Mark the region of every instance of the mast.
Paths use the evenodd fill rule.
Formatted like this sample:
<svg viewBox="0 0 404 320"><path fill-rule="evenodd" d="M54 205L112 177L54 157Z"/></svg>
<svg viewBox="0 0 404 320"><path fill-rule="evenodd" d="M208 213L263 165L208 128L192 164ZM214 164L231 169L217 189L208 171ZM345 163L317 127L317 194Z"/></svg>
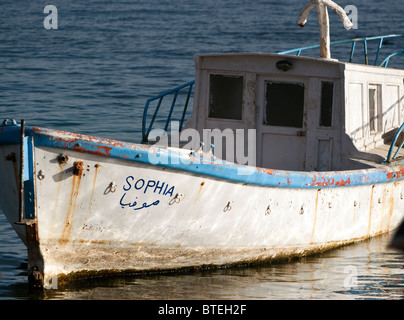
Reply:
<svg viewBox="0 0 404 320"><path fill-rule="evenodd" d="M331 59L330 44L329 19L327 8L329 8L336 12L339 16L346 30L350 30L353 25L343 9L337 4L330 0L311 0L302 10L296 23L301 27L303 27L307 21L307 17L311 9L316 8L317 10L318 19L320 34L320 57L322 58Z"/></svg>

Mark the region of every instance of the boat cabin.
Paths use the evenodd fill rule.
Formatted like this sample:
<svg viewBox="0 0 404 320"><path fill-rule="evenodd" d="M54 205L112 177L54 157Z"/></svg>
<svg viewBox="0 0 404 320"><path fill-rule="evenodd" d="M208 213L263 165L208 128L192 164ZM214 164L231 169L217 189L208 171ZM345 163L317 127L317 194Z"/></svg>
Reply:
<svg viewBox="0 0 404 320"><path fill-rule="evenodd" d="M289 55L245 53L237 54L201 54L194 57L196 68L194 107L192 115L186 124L186 128L195 128L204 141L205 147L214 144L213 153L218 157L240 163L234 152L235 139L239 141L236 147L241 147L245 155L249 152L255 152L255 166L266 168L302 171L321 171L359 169L380 165L387 155L389 145L396 130L404 121L403 83L404 71L395 69L341 62L331 59L315 58ZM219 139L215 139L213 132L219 132ZM257 130L248 136L248 129Z"/></svg>

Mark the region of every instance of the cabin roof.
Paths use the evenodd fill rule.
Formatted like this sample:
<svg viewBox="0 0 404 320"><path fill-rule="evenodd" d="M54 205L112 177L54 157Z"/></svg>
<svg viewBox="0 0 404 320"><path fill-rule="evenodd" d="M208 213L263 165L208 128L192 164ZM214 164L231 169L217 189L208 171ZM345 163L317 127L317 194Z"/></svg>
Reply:
<svg viewBox="0 0 404 320"><path fill-rule="evenodd" d="M284 76L315 76L333 78L341 78L341 73L344 68L345 63L335 60L326 59L292 55L287 55L272 53L227 53L205 54L199 54L194 56L196 70L209 70L215 72L228 72L262 74L280 74ZM277 68L277 63L285 61L291 64L292 68L290 70L284 71Z"/></svg>
<svg viewBox="0 0 404 320"><path fill-rule="evenodd" d="M222 53L196 54L194 58L196 70L211 70L227 72L247 72L259 74L281 74L287 76L288 74L292 75L309 76L330 77L343 78L343 71L346 70L366 73L366 72L390 75L400 75L404 74L404 70L364 64L355 63L323 58L273 53L259 53L245 52L243 53ZM292 70L282 71L276 68L276 63L280 61L289 61L293 66Z"/></svg>
<svg viewBox="0 0 404 320"><path fill-rule="evenodd" d="M240 53L234 52L228 53L219 53L197 54L194 55L194 59L196 67L202 67L204 61L209 61L226 59L228 62L238 60L243 61L245 65L248 65L248 59L256 60L261 61L276 59L288 59L293 61L312 62L323 64L345 64L345 62L339 61L335 59L327 59L316 57L301 56L285 54L273 53L249 52L244 52Z"/></svg>

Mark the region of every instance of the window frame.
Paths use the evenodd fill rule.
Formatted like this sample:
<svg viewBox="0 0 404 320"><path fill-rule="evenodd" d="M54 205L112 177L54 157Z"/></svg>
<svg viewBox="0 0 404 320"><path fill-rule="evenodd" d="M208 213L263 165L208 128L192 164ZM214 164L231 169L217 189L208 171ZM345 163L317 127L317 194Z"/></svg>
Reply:
<svg viewBox="0 0 404 320"><path fill-rule="evenodd" d="M382 126L382 120L381 118L382 114L381 97L382 85L380 84L373 83L369 83L367 87L367 97L368 101L367 106L367 119L369 122L369 134L375 134L380 133L383 131ZM375 101L373 120L370 110L371 110L370 101L370 91L374 89L374 103ZM371 124L375 124L375 129L371 129L372 125Z"/></svg>
<svg viewBox="0 0 404 320"><path fill-rule="evenodd" d="M264 80L264 94L263 117L262 125L268 127L285 128L299 130L305 129L306 125L305 124L305 109L307 90L307 85L305 81L298 79L277 79L273 78L275 79L270 79ZM267 97L268 93L268 83L288 84L295 85L301 85L303 88L302 114L301 127L272 124L267 122L267 109L268 101Z"/></svg>
<svg viewBox="0 0 404 320"><path fill-rule="evenodd" d="M335 100L335 96L336 82L332 80L326 79L320 79L320 90L319 105L318 120L317 124L318 128L325 129L332 129L334 125L334 118ZM328 126L321 125L322 111L322 101L323 95L322 97L323 91L323 83L332 83L332 95L331 108L331 112L330 114L331 118L330 125Z"/></svg>
<svg viewBox="0 0 404 320"><path fill-rule="evenodd" d="M215 72L209 72L207 75L207 102L206 115L206 119L212 121L221 121L240 122L244 121L244 105L245 83L245 78L246 78L244 73L237 73ZM242 83L241 106L241 119L223 118L214 117L210 116L211 104L210 105L211 95L211 78L212 74L214 76L220 76L232 78L240 78L242 79Z"/></svg>

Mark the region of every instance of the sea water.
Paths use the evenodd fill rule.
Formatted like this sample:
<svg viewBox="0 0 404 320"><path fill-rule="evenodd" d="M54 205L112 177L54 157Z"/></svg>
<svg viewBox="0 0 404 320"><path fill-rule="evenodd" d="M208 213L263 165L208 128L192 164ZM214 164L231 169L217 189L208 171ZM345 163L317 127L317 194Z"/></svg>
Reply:
<svg viewBox="0 0 404 320"><path fill-rule="evenodd" d="M311 12L305 28L296 26L297 18L306 1L242 0L225 1L163 0L72 1L52 0L47 2L2 0L0 4L0 119L14 118L18 121L25 119L27 125L46 127L130 142L140 142L142 114L146 99L161 92L194 79L194 55L198 53L247 52L277 52L318 43L318 26L316 12ZM0 214L0 299L403 299L404 257L402 253L388 248L392 233L311 257L280 263L193 272L93 280L75 283L64 289L51 290L41 294L29 292L27 282L27 256L26 249L2 214ZM345 0L336 2L343 8L349 5L356 7L356 28L347 32L335 13L330 10L331 41L358 37L402 33L404 29L402 14L404 6L402 1ZM383 50L402 51L395 40L387 40ZM333 57L347 61L347 53L337 46L332 52ZM43 12L47 4L57 9L57 19L49 20L50 10ZM403 67L403 60L396 57L388 65ZM358 44L356 60L365 61ZM375 48L369 47L369 54L374 53Z"/></svg>

